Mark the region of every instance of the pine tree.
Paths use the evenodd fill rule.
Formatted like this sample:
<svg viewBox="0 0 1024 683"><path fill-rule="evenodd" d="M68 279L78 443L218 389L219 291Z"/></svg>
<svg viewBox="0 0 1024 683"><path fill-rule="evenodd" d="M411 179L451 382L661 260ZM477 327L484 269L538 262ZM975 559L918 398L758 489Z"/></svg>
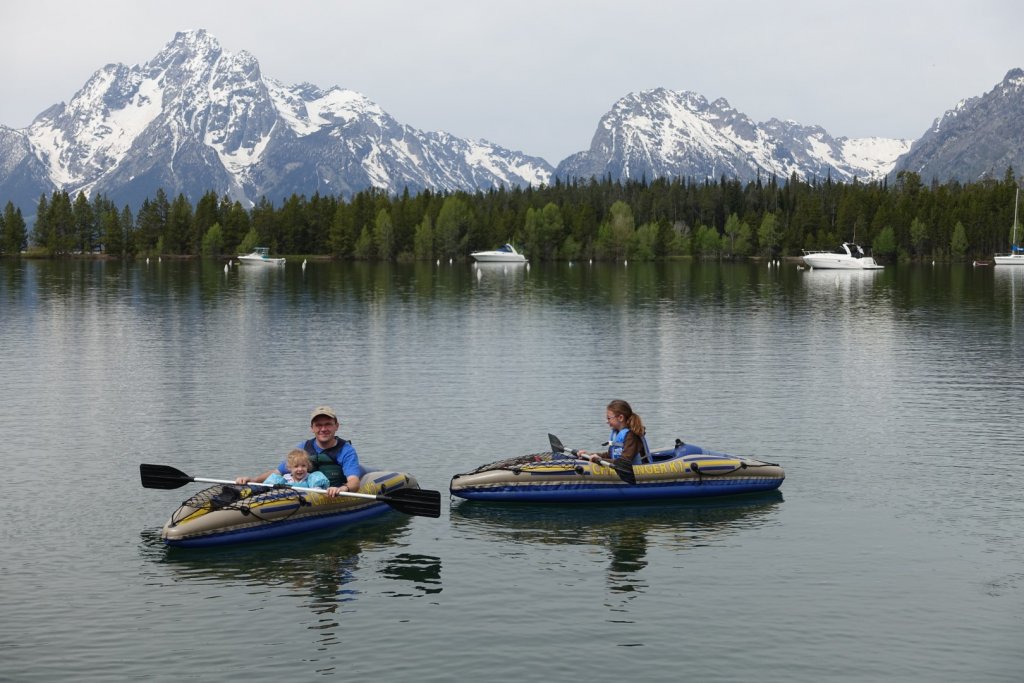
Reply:
<svg viewBox="0 0 1024 683"><path fill-rule="evenodd" d="M70 199L66 191L55 191L51 196L47 218L47 222L49 226L51 241L48 248L52 254L64 255L72 252L75 244L75 219Z"/></svg>
<svg viewBox="0 0 1024 683"><path fill-rule="evenodd" d="M103 213L100 217L99 224L103 246L105 253L121 256L124 256L125 248L125 239L124 232L121 226L120 214L115 210L111 209Z"/></svg>
<svg viewBox="0 0 1024 683"><path fill-rule="evenodd" d="M27 245L27 235L26 224L23 218L20 208L16 208L12 201L8 201L0 218L0 254L18 256Z"/></svg>
<svg viewBox="0 0 1024 683"><path fill-rule="evenodd" d="M170 205L165 232L165 238L164 247L167 253L179 255L194 255L200 253L200 240L195 238L193 227L193 215L191 205L183 194L179 194Z"/></svg>
<svg viewBox="0 0 1024 683"><path fill-rule="evenodd" d="M72 238L75 251L82 253L90 253L97 240L99 232L93 208L84 192L79 192L75 199L72 210L74 225Z"/></svg>

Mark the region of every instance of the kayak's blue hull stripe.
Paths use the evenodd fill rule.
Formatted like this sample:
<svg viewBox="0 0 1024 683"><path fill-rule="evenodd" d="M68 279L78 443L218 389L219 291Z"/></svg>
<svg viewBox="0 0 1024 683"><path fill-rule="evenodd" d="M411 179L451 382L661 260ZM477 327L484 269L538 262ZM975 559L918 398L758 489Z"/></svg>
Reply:
<svg viewBox="0 0 1024 683"><path fill-rule="evenodd" d="M355 510L350 509L338 513L315 516L294 517L243 528L235 528L194 537L179 539L164 539L167 545L178 547L206 547L253 541L266 540L305 532L338 527L376 516L389 511L390 507L384 503L375 503Z"/></svg>
<svg viewBox="0 0 1024 683"><path fill-rule="evenodd" d="M521 484L506 486L490 486L452 491L453 495L467 499L501 501L599 502L603 501L709 497L767 491L779 488L784 478L719 479L708 478L683 482L646 483L642 484L612 483Z"/></svg>

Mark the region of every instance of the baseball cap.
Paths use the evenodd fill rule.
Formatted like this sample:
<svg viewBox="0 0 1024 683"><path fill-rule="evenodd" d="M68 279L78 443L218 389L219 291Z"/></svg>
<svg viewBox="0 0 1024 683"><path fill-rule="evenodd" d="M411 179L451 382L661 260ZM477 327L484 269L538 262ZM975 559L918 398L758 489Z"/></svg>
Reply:
<svg viewBox="0 0 1024 683"><path fill-rule="evenodd" d="M310 423L319 416L326 416L338 421L338 417L333 408L326 406L317 406L312 412L310 418Z"/></svg>

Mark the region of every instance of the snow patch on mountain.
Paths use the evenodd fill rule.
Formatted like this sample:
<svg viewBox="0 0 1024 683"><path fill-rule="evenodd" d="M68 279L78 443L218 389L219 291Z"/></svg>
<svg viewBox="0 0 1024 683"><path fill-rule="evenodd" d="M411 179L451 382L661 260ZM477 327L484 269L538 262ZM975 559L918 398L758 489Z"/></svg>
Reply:
<svg viewBox="0 0 1024 683"><path fill-rule="evenodd" d="M843 159L852 166L864 170L868 178L878 178L883 177L889 173L898 158L909 151L912 141L904 139L896 139L873 137L864 138L841 138Z"/></svg>

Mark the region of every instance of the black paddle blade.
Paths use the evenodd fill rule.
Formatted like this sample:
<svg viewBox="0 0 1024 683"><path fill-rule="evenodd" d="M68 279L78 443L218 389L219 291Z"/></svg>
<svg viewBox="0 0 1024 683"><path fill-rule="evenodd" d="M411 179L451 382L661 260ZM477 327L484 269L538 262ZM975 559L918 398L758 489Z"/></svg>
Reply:
<svg viewBox="0 0 1024 683"><path fill-rule="evenodd" d="M193 478L177 469L166 465L150 464L140 464L140 474L143 487L168 490L179 488L193 481Z"/></svg>
<svg viewBox="0 0 1024 683"><path fill-rule="evenodd" d="M399 489L386 494L378 495L377 499L386 503L396 510L411 515L434 517L440 517L440 492L436 490L412 489Z"/></svg>
<svg viewBox="0 0 1024 683"><path fill-rule="evenodd" d="M566 449L565 448L558 437L550 433L548 434L550 446L553 453L564 453Z"/></svg>
<svg viewBox="0 0 1024 683"><path fill-rule="evenodd" d="M633 464L628 462L612 462L611 465L621 479L630 484L636 484L636 479L634 471Z"/></svg>

